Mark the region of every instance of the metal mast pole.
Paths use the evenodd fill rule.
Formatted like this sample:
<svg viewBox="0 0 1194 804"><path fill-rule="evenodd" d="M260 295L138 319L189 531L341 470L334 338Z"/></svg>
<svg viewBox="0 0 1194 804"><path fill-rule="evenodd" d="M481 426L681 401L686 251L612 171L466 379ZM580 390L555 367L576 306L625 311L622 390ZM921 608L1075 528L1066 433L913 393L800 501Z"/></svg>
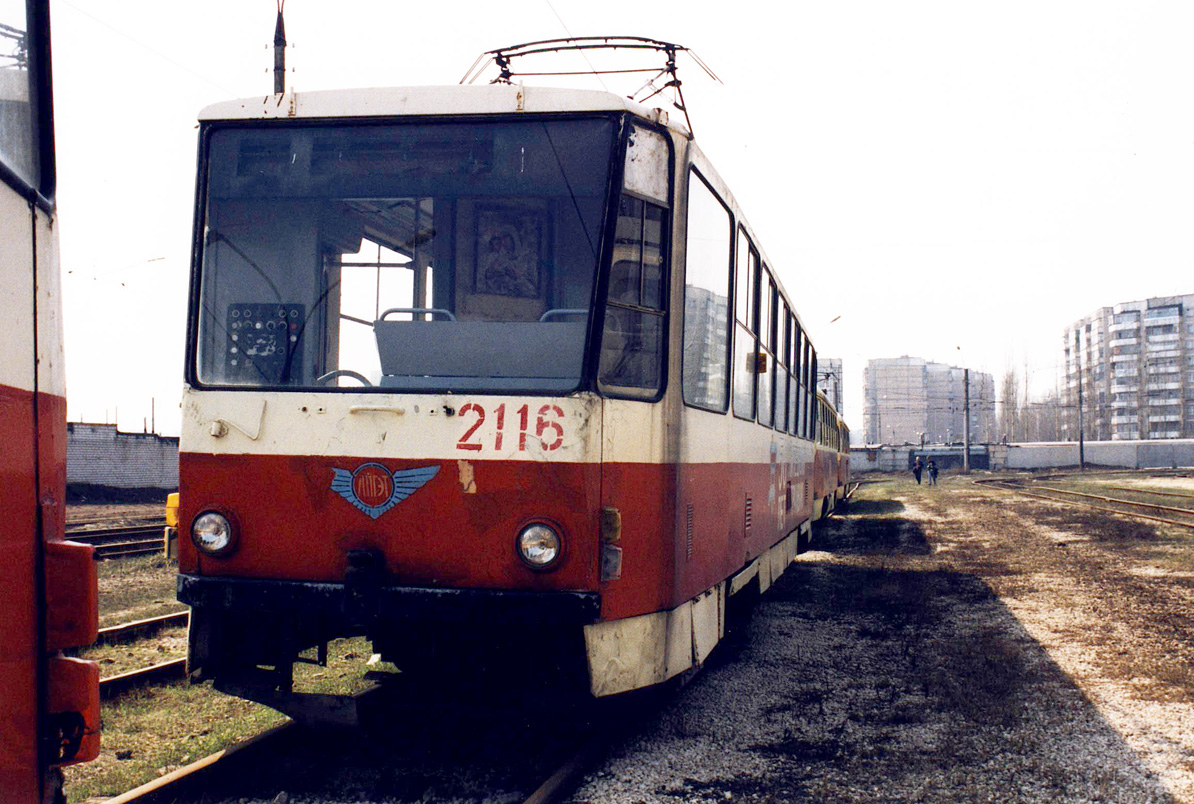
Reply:
<svg viewBox="0 0 1194 804"><path fill-rule="evenodd" d="M963 464L963 474L969 474L971 469L970 436L970 407L969 384L969 369L964 367L964 425L963 429L964 437Z"/></svg>

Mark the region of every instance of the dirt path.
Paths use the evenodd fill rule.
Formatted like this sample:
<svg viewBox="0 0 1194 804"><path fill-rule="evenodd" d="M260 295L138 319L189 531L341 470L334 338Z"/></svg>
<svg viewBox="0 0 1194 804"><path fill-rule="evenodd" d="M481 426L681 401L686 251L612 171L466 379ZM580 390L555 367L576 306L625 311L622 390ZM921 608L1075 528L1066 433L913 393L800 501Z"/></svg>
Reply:
<svg viewBox="0 0 1194 804"><path fill-rule="evenodd" d="M1185 567L1192 534L1164 532L1149 524L1042 503L1010 499L1007 494L954 485L951 499L940 496L924 501L927 510L952 512L948 525L936 523L928 526L938 544L951 546L943 560L960 571L973 571L994 591L1023 628L1092 703L1118 735L1179 801L1194 801L1194 621L1194 589Z"/></svg>
<svg viewBox="0 0 1194 804"><path fill-rule="evenodd" d="M576 793L577 802L761 801L856 802L1194 802L1194 677L1189 668L1194 644L1188 552L1192 535L1163 533L1151 526L1019 498L951 476L938 488L918 487L903 479L864 487L847 516L830 520L813 545L761 601L744 644L719 656L657 723L626 747Z"/></svg>

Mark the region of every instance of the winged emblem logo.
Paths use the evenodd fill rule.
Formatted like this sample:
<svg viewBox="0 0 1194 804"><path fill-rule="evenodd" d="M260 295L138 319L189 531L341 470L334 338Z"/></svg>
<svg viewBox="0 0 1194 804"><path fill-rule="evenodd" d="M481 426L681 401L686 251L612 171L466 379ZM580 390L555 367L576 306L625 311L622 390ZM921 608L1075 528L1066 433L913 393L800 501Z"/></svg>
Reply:
<svg viewBox="0 0 1194 804"><path fill-rule="evenodd" d="M351 471L333 467L334 476L331 483L331 489L368 516L375 520L404 500L432 479L439 470L438 466L421 467L392 472L381 464L372 462L363 464Z"/></svg>

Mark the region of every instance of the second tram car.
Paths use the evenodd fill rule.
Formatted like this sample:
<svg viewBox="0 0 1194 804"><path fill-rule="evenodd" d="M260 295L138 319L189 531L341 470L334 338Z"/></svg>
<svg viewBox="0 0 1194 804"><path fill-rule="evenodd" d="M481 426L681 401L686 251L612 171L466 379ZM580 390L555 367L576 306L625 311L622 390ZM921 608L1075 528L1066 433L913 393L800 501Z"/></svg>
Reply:
<svg viewBox="0 0 1194 804"><path fill-rule="evenodd" d="M63 652L95 641L98 615L97 586L91 546L65 541L66 407L56 223L53 122L51 98L48 1L6 5L0 15L0 314L5 342L0 354L0 545L4 559L0 571L0 801L25 804L62 801L62 766L95 758L99 750L99 673L95 663L66 656Z"/></svg>
<svg viewBox="0 0 1194 804"><path fill-rule="evenodd" d="M218 104L201 113L195 240L180 458L179 599L191 605L190 674L285 709L296 659L340 636L365 634L377 652L409 673L436 672L459 661L482 671L522 660L582 682L595 697L656 685L702 662L725 632L727 600L744 589L767 589L843 493L849 469L839 419L815 393L816 352L806 333L787 293L733 197L686 130L663 112L605 92L496 85L287 94Z"/></svg>

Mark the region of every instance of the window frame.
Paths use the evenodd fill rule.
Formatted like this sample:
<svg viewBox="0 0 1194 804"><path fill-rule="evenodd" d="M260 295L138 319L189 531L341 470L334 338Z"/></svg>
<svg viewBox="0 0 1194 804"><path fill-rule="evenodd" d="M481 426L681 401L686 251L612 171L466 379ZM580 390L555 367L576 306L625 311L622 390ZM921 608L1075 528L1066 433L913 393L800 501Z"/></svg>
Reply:
<svg viewBox="0 0 1194 804"><path fill-rule="evenodd" d="M740 331L744 328L753 346L747 356L758 353L759 339L759 291L761 262L757 248L744 223L739 221L735 246L734 302L735 316L733 335L733 375L737 376L739 371L746 372L746 366L738 364L738 351ZM749 371L751 385L749 413L739 412L736 398L732 400L731 406L735 417L745 421L756 421L758 413L758 372ZM740 298L746 306L745 313L747 320L738 318ZM745 298L740 283L743 278L751 284L747 291L749 298Z"/></svg>
<svg viewBox="0 0 1194 804"><path fill-rule="evenodd" d="M737 225L733 210L713 185L702 173L697 165L691 163L687 172L688 184L685 190L685 254L683 267L685 280L685 305L681 305L681 352L680 359L681 381L681 399L686 406L715 413L725 414L733 406L733 336L735 325L734 313L735 249ZM726 370L723 381L724 403L719 407L703 405L689 399L684 391L684 373L685 369L683 350L687 329L686 307L688 282L688 212L691 207L693 176L708 190L710 196L718 202L725 212L728 225L727 237L726 294L726 323L724 331L725 341L723 364Z"/></svg>
<svg viewBox="0 0 1194 804"><path fill-rule="evenodd" d="M611 197L607 208L614 225L620 217L619 213L623 198L630 198L640 203L639 228L639 305L609 299L609 279L612 272L612 242L610 259L603 259L598 268L602 275L598 282L602 287L601 304L594 304L594 309L600 307L601 326L600 335L588 343L594 357L594 371L592 381L598 393L604 398L625 399L640 401L656 401L661 398L667 387L671 296L670 292L672 248L672 207L640 193L622 187L615 198ZM653 388L607 384L602 381L600 359L606 311L610 306L638 314L656 316L660 319L661 344L659 373L657 386ZM646 280L644 266L647 211L651 205L661 210L661 275L660 280L662 295L660 308L651 308L642 304L642 295ZM669 188L670 184L670 162L669 158Z"/></svg>
<svg viewBox="0 0 1194 804"><path fill-rule="evenodd" d="M265 129L375 126L441 124L525 124L529 118L524 114L481 115L473 114L445 117L436 115L413 115L396 118L296 118L284 120L237 119L201 120L198 138L197 175L194 198L184 378L191 387L207 391L318 393L412 394L424 391L374 387L369 388L329 387L325 389L287 385L242 386L199 381L199 317L202 295L204 230L208 192L208 167L214 134L225 129ZM599 227L594 234L598 255L589 301L590 321L585 341L585 355L579 379L569 392L523 388L515 393L530 397L558 397L580 392L601 393L597 386L597 368L600 355L600 336L604 322L604 297L613 250L616 204L622 194L626 142L632 122L642 127L662 131L660 127L626 113L605 110L590 112L567 112L533 115L535 121L548 123L598 119L610 120L610 153ZM665 306L670 302L672 220L670 204L668 209L663 284ZM674 168L674 143L668 135L668 193L672 192ZM665 356L658 390L651 399L658 402L666 390L668 379ZM510 393L504 390L475 389L467 392L481 396L494 396ZM669 322L663 324L663 354L668 355ZM610 391L606 396L643 400L641 396L619 396ZM642 199L659 205L658 199Z"/></svg>
<svg viewBox="0 0 1194 804"><path fill-rule="evenodd" d="M675 146L669 129L642 118L624 113L614 119L620 119L620 125L615 126L615 142L611 152L611 167L604 212L605 218L593 297L590 303L590 331L586 340L586 355L579 390L589 388L603 398L647 402L657 402L663 398L670 382L671 330L673 300L671 290L673 272L675 220ZM644 389L627 390L626 386L605 385L600 380L601 341L604 335L609 280L612 269L619 206L624 195L636 198L644 203L644 222L646 205L653 204L664 209L662 243L664 254L662 260L662 309L659 386L650 394L638 393ZM626 156L631 134L636 126L660 134L667 145L667 164L666 199L657 199L626 188Z"/></svg>
<svg viewBox="0 0 1194 804"><path fill-rule="evenodd" d="M31 137L30 145L35 161L33 182L21 176L13 166L0 158L0 180L28 201L50 214L55 211L56 177L56 166L50 50L50 24L48 3L35 0L26 0L25 7L29 65L29 78Z"/></svg>

